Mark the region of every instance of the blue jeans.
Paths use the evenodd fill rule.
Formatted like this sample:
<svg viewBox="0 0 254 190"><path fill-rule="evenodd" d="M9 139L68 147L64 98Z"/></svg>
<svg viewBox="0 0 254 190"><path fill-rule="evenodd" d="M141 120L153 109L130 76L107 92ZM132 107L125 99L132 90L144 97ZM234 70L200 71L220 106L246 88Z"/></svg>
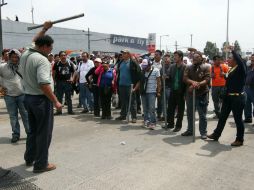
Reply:
<svg viewBox="0 0 254 190"><path fill-rule="evenodd" d="M199 116L199 130L201 135L206 135L207 133L207 119L206 117L207 113L208 99L208 94L204 94L204 95L196 97L195 100L195 107L198 112ZM187 98L187 112L188 126L187 131L191 133L192 133L193 129L193 97L192 95L188 95Z"/></svg>
<svg viewBox="0 0 254 190"><path fill-rule="evenodd" d="M93 97L92 94L89 89L85 84L86 83L81 83L79 84L80 88L80 96L81 104L82 104L84 109L89 109L87 110L93 111L94 107Z"/></svg>
<svg viewBox="0 0 254 190"><path fill-rule="evenodd" d="M12 136L15 137L20 137L20 125L18 119L18 112L20 113L23 123L26 133L29 133L28 115L26 110L24 106L24 95L19 95L21 96L4 96L4 99L6 104L7 110L9 114L10 122L12 129Z"/></svg>
<svg viewBox="0 0 254 190"><path fill-rule="evenodd" d="M247 95L247 99L246 104L244 110L245 119L252 119L252 106L254 103L254 88L246 87L245 86L245 91Z"/></svg>
<svg viewBox="0 0 254 190"><path fill-rule="evenodd" d="M142 100L142 103L144 115L144 121L148 121L151 124L156 124L156 119L155 110L156 112L155 105L156 97L156 93L147 93L141 96Z"/></svg>

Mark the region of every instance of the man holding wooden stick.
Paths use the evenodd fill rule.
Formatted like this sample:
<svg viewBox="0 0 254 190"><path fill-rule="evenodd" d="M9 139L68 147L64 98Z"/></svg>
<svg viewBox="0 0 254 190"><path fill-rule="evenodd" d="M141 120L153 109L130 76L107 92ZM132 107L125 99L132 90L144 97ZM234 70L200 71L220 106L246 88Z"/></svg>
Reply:
<svg viewBox="0 0 254 190"><path fill-rule="evenodd" d="M48 148L49 148L52 136L53 124L53 104L58 111L62 110L62 105L57 99L53 92L54 90L54 82L53 84L51 65L47 58L48 54L52 52L53 46L53 39L49 36L44 34L53 26L52 22L45 22L43 27L41 31L34 37L33 41L35 44L35 46L25 51L21 57L20 62L20 71L23 78L23 82L25 97L25 103L28 114L29 125L31 130L28 134L26 145L26 151L24 156L27 166L34 166L33 171L34 173L38 173L42 172L49 171L56 169L56 165L48 163Z"/></svg>

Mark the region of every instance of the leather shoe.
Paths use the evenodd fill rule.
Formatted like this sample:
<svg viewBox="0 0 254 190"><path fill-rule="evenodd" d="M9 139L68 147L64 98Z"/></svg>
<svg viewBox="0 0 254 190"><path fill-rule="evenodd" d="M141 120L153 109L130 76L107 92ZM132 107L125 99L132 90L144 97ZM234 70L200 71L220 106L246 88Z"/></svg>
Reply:
<svg viewBox="0 0 254 190"><path fill-rule="evenodd" d="M209 135L207 135L207 138L211 139L215 141L218 141L219 138L213 133Z"/></svg>
<svg viewBox="0 0 254 190"><path fill-rule="evenodd" d="M243 141L235 140L232 144L231 142L231 146L238 147L238 146L242 146L243 145Z"/></svg>
<svg viewBox="0 0 254 190"><path fill-rule="evenodd" d="M46 168L40 169L35 169L34 168L33 173L39 173L51 171L56 169L56 166L53 164L48 164Z"/></svg>
<svg viewBox="0 0 254 190"><path fill-rule="evenodd" d="M181 136L192 136L193 134L191 132L187 131L183 133L182 132Z"/></svg>

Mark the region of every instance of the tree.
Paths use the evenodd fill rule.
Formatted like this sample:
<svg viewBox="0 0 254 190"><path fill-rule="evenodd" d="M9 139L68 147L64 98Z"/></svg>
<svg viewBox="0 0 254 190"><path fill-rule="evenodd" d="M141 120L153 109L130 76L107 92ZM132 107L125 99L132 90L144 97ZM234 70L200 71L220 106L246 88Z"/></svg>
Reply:
<svg viewBox="0 0 254 190"><path fill-rule="evenodd" d="M213 43L209 41L207 41L206 46L204 50L204 54L210 58L208 59L212 59L214 56L219 54L219 48L217 48L216 43Z"/></svg>
<svg viewBox="0 0 254 190"><path fill-rule="evenodd" d="M240 45L238 41L236 40L234 44L234 50L241 55L242 53Z"/></svg>
<svg viewBox="0 0 254 190"><path fill-rule="evenodd" d="M226 58L225 46L227 45L227 42L224 42L221 49L222 53L222 54L223 59L227 59Z"/></svg>

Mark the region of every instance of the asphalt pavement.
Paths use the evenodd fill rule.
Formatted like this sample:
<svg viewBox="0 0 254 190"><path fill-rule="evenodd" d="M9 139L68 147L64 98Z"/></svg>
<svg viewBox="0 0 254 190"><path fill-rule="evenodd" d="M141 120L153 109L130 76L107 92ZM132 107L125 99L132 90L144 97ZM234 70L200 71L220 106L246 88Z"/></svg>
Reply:
<svg viewBox="0 0 254 190"><path fill-rule="evenodd" d="M186 115L184 118L182 131L177 133L163 130L160 126L163 123L159 123L155 130L151 131L142 127L142 116L140 115L137 124L129 124L119 121L106 121L99 118L95 118L90 114L80 114L81 109L76 108L76 104L74 104L76 115L67 115L65 106L63 116L55 116L55 122L52 143L50 149L49 161L57 165L57 169L50 172L39 174L34 174L31 167L25 167L23 157L25 149L25 138L26 136L22 125L22 139L16 144L10 144L11 133L11 129L8 116L3 99L0 99L0 167L15 172L27 181L31 182L38 187L45 190L64 189L107 190L192 190L200 189L213 190L253 190L254 181L254 128L252 124L246 125L245 139L244 146L236 148L231 148L230 143L234 141L236 132L234 120L231 115L226 125L225 130L219 142L215 142L207 140L201 140L198 130L198 113L196 125L197 131L195 144L192 141L192 137L182 137L180 134L185 131L187 124ZM213 119L212 109L213 110L212 102L210 102L209 109L208 130L210 134L217 124L217 120ZM114 118L118 116L119 110L112 109Z"/></svg>

